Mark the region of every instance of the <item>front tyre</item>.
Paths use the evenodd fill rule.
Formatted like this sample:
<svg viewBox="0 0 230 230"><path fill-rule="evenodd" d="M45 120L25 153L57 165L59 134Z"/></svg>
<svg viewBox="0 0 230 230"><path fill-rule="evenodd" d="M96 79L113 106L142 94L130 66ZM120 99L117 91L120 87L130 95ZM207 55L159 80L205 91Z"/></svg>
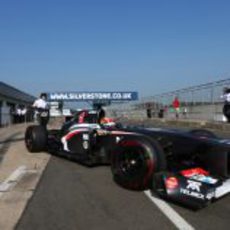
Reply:
<svg viewBox="0 0 230 230"><path fill-rule="evenodd" d="M163 150L162 149L157 142L153 140L146 137L137 135L128 136L119 142L116 148L112 153L111 158L111 167L114 179L118 184L125 188L133 190L144 190L150 188L151 186L152 177L154 172L163 170L166 166Z"/></svg>

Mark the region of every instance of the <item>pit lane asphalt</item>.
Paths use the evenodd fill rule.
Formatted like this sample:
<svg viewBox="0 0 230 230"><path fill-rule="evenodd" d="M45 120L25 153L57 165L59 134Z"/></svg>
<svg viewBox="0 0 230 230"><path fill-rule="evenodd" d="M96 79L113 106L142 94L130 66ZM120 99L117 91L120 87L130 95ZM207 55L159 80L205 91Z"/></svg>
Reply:
<svg viewBox="0 0 230 230"><path fill-rule="evenodd" d="M90 168L85 167L73 162L57 157L52 157L41 179L37 189L33 197L29 203L16 229L19 230L41 229L52 230L63 229L67 230L78 229L112 229L126 229L176 229L158 208L151 204L147 197L141 192L132 192L119 187L113 182L111 173L109 167L105 166Z"/></svg>
<svg viewBox="0 0 230 230"><path fill-rule="evenodd" d="M32 198L28 204L16 228L18 230L31 230L29 229L40 230L44 229L51 230L64 229L68 230L77 229L126 229L176 229L174 226L154 204L150 202L143 192L132 192L119 187L113 182L110 168L105 166L90 168L85 167L73 162L57 157L52 157L48 165ZM229 215L230 211L230 197L227 196L222 199L201 210L195 212L177 205L170 204L182 217L196 229L227 229L230 223Z"/></svg>

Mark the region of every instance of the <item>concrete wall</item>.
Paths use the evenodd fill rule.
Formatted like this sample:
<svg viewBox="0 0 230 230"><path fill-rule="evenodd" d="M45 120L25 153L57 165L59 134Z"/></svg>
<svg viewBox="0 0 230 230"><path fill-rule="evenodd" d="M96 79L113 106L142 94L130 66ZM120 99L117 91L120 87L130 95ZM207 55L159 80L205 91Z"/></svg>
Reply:
<svg viewBox="0 0 230 230"><path fill-rule="evenodd" d="M12 123L12 117L10 113L10 108L11 107L7 106L6 101L3 101L1 105L0 110L1 115L0 118L0 126L4 126L9 125Z"/></svg>
<svg viewBox="0 0 230 230"><path fill-rule="evenodd" d="M194 119L207 120L222 121L223 119L223 114L222 112L223 104L217 104L215 105L206 105L194 106L190 108L188 108L188 117Z"/></svg>

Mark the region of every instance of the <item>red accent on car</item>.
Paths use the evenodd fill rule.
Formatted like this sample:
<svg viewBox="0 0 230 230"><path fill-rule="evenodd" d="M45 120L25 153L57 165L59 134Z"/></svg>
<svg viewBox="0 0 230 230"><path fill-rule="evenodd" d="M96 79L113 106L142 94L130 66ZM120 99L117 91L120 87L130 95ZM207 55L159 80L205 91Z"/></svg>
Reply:
<svg viewBox="0 0 230 230"><path fill-rule="evenodd" d="M64 138L67 140L71 139L72 137L81 132L79 131L75 131L70 133Z"/></svg>
<svg viewBox="0 0 230 230"><path fill-rule="evenodd" d="M125 140L120 143L121 145L126 147L129 146L140 146L140 145L137 141L131 140L126 140L128 141Z"/></svg>
<svg viewBox="0 0 230 230"><path fill-rule="evenodd" d="M149 181L149 179L150 179L154 169L154 159L151 159L151 158L147 160L147 174L144 179L144 185L147 185ZM141 143L137 142L139 141L133 140L125 140L120 143L122 145L120 146L129 147L136 147L141 146Z"/></svg>
<svg viewBox="0 0 230 230"><path fill-rule="evenodd" d="M198 168L186 169L188 170L183 170L180 172L183 176L187 177L191 177L195 175L205 175L205 176L209 175L209 172L201 168L197 167Z"/></svg>
<svg viewBox="0 0 230 230"><path fill-rule="evenodd" d="M168 177L167 179L166 177L165 184L167 189L174 189L178 188L179 184L179 182L177 178L175 177Z"/></svg>
<svg viewBox="0 0 230 230"><path fill-rule="evenodd" d="M65 136L65 139L68 140L72 138L74 136L79 133L81 133L85 131L87 131L87 129L77 129L79 130L72 131Z"/></svg>
<svg viewBox="0 0 230 230"><path fill-rule="evenodd" d="M147 165L148 171L148 172L145 178L144 179L144 186L145 184L146 186L149 181L149 177L150 179L154 169L154 160L152 159L148 159Z"/></svg>

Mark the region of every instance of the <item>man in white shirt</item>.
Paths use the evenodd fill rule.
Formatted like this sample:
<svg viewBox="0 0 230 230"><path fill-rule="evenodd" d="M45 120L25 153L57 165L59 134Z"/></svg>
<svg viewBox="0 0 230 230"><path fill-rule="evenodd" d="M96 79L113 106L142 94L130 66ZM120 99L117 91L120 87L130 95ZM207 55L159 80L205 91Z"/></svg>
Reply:
<svg viewBox="0 0 230 230"><path fill-rule="evenodd" d="M49 120L49 106L47 101L47 95L44 93L43 92L40 96L40 98L36 99L33 104L32 107L35 108L35 118L38 122L41 125L46 126Z"/></svg>
<svg viewBox="0 0 230 230"><path fill-rule="evenodd" d="M42 93L40 96L40 98L36 99L33 104L32 107L37 108L44 109L48 109L49 106L48 105L47 100L46 102L47 98L47 97L45 93Z"/></svg>

